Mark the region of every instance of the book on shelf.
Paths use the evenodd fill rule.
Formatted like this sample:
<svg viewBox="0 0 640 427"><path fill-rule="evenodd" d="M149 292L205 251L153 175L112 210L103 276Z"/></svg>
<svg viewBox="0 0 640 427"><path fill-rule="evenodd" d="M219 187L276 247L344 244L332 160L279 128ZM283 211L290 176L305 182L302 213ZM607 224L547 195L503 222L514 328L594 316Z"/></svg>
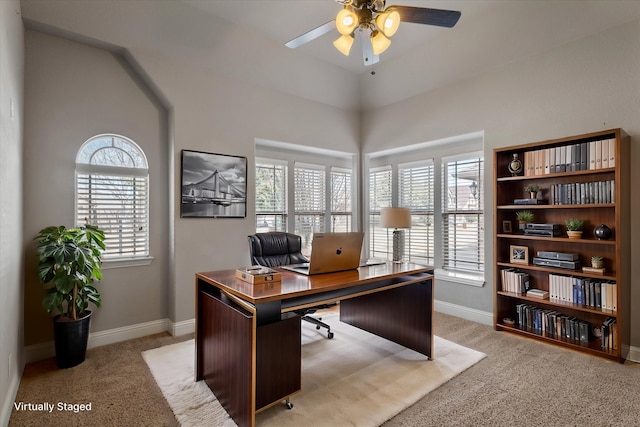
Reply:
<svg viewBox="0 0 640 427"><path fill-rule="evenodd" d="M582 271L584 272L600 274L604 274L606 270L605 268L598 268L590 267L584 266L586 267L582 267Z"/></svg>
<svg viewBox="0 0 640 427"><path fill-rule="evenodd" d="M242 268L236 270L235 277L246 282L250 283L255 285L264 283L279 282L281 281L281 273L277 271L267 267L259 266L254 266L250 267Z"/></svg>
<svg viewBox="0 0 640 427"><path fill-rule="evenodd" d="M546 204L546 200L539 199L535 198L521 198L517 199L514 199L513 205L539 205Z"/></svg>
<svg viewBox="0 0 640 427"><path fill-rule="evenodd" d="M591 170L615 167L616 160L615 156L616 142L615 138L563 145L554 147L531 150L524 152L524 176L535 176L566 172L572 172L586 170Z"/></svg>
<svg viewBox="0 0 640 427"><path fill-rule="evenodd" d="M549 292L539 289L531 288L533 289L529 289L526 293L526 296L531 297L543 299L548 299L549 297Z"/></svg>

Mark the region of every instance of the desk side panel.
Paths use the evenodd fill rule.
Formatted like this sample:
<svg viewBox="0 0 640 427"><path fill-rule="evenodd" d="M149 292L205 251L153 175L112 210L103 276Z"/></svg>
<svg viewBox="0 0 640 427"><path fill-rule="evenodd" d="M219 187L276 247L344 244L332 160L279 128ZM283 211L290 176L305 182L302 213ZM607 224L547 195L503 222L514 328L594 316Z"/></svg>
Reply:
<svg viewBox="0 0 640 427"><path fill-rule="evenodd" d="M432 332L433 310L433 285L432 278L421 282L405 286L341 301L340 306L340 320L347 323L411 349L432 358L433 337Z"/></svg>
<svg viewBox="0 0 640 427"><path fill-rule="evenodd" d="M252 401L253 392L252 365L254 326L252 315L241 308L232 306L213 290L211 293L199 292L199 325L201 333L197 342L203 379L213 392L227 412L239 426L251 426L254 422L254 405Z"/></svg>
<svg viewBox="0 0 640 427"><path fill-rule="evenodd" d="M299 316L292 314L284 314L281 321L257 327L256 389L256 410L264 408L279 400L283 400L301 389L301 321Z"/></svg>

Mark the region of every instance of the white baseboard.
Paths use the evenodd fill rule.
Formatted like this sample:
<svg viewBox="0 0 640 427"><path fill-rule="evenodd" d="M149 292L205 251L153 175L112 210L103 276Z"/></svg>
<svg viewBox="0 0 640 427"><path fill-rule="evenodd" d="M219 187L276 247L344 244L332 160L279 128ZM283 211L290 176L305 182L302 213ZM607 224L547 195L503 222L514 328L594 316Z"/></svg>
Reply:
<svg viewBox="0 0 640 427"><path fill-rule="evenodd" d="M0 402L0 426L8 426L10 417L12 413L13 407L20 383L20 375L14 375L9 386L9 388L2 402ZM20 373L22 373L22 369L20 369Z"/></svg>
<svg viewBox="0 0 640 427"><path fill-rule="evenodd" d="M195 319L175 323L166 318L158 320L92 333L89 335L88 348L92 348L104 345L111 344L141 337L164 332L168 332L175 336L183 335L195 332ZM32 362L55 356L55 348L53 340L25 347L25 359L26 363Z"/></svg>
<svg viewBox="0 0 640 427"><path fill-rule="evenodd" d="M626 360L637 363L640 363L640 348L638 347L630 346L627 348L623 348L623 355L625 354L625 350L627 351L626 356Z"/></svg>
<svg viewBox="0 0 640 427"><path fill-rule="evenodd" d="M490 326L493 326L493 313L479 310L459 305L437 300L434 300L434 307L435 311L465 319Z"/></svg>
<svg viewBox="0 0 640 427"><path fill-rule="evenodd" d="M190 334L195 332L195 318L188 320L179 322L175 322L171 324L171 329L168 331L174 336L180 336Z"/></svg>

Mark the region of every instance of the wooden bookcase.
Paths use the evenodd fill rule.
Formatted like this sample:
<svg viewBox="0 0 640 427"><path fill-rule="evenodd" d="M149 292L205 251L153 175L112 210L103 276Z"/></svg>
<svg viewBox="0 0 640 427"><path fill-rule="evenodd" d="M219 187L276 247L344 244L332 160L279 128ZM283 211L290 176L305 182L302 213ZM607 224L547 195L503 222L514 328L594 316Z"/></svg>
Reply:
<svg viewBox="0 0 640 427"><path fill-rule="evenodd" d="M494 323L496 330L514 333L556 345L623 362L629 345L630 275L630 150L629 137L621 128L504 148L494 149L494 216L495 220L494 249L495 268ZM582 270L536 265L532 261L539 251L577 254L582 266L591 266L591 257L597 254L604 257L605 273L589 273ZM534 224L560 224L560 235L550 237L525 234L519 230L516 212L529 209L534 215ZM529 280L529 287L551 292L550 299L544 299L528 296L524 293L510 292L503 280L503 271L519 273ZM576 294L581 284L590 287L590 282L594 284L591 289L613 289L615 309L585 303L585 295ZM565 222L568 218L584 219L583 236L579 239L567 238ZM515 199L525 199L531 197L523 188L533 183L540 187L539 204L529 205L515 204ZM603 144L610 145L611 164L590 165L593 156ZM594 228L605 223L614 233L607 241L594 238ZM527 261L512 262L512 246L527 247ZM508 168L515 152L523 164L523 171L514 176ZM563 293L558 291L556 276L567 277ZM605 331L613 331L603 346L602 325L612 323ZM561 325L575 327L575 338L561 329ZM557 156L565 162L563 167L551 152L560 154L564 149L565 155ZM580 323L588 330L589 336L580 336ZM571 152L571 163L567 162L567 152ZM581 154L586 150L587 165ZM583 162L572 162L577 157Z"/></svg>

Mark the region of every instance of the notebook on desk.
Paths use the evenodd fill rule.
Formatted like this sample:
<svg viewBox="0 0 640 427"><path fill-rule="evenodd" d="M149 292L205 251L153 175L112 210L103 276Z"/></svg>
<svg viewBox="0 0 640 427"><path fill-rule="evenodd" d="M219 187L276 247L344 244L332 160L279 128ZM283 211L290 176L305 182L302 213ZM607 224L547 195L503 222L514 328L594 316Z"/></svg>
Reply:
<svg viewBox="0 0 640 427"><path fill-rule="evenodd" d="M283 269L306 275L313 275L340 271L357 269L360 264L360 258L364 234L363 232L345 232L341 233L314 233L312 243L312 248L309 263L297 264L282 266Z"/></svg>

